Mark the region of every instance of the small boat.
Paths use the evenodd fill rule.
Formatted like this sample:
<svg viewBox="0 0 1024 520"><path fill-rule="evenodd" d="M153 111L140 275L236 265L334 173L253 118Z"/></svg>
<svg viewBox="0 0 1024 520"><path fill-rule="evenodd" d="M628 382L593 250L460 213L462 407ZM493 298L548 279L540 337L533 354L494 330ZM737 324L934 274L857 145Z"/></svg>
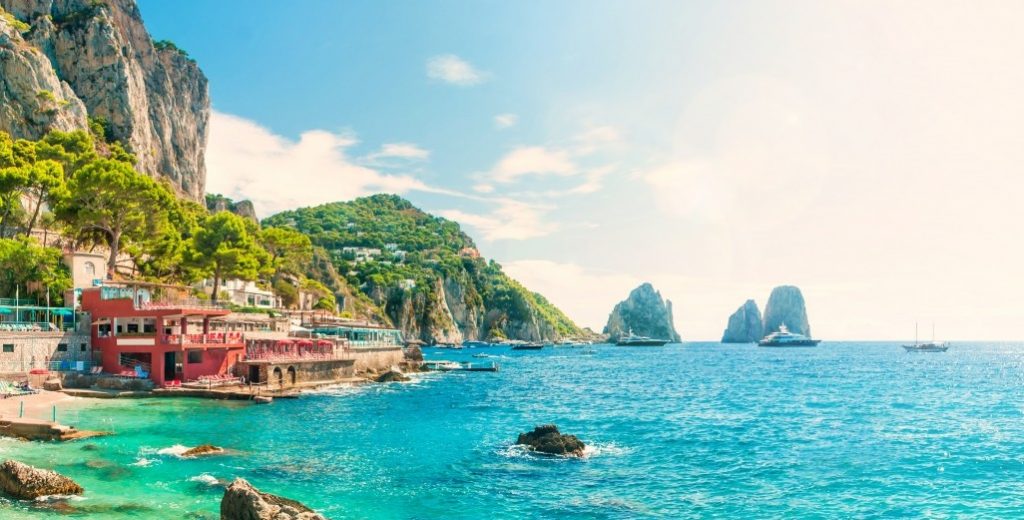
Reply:
<svg viewBox="0 0 1024 520"><path fill-rule="evenodd" d="M491 355L483 353L478 353L480 354L473 354L472 357L477 358L487 358L492 357Z"/></svg>
<svg viewBox="0 0 1024 520"><path fill-rule="evenodd" d="M627 336L619 338L616 343L617 346L663 346L670 341L666 339L657 339L633 334L631 329Z"/></svg>
<svg viewBox="0 0 1024 520"><path fill-rule="evenodd" d="M931 342L919 343L917 337L917 326L915 323L915 342L911 345L902 345L906 352L946 352L950 346L943 342L936 342L934 339L934 324L932 338Z"/></svg>
<svg viewBox="0 0 1024 520"><path fill-rule="evenodd" d="M801 334L790 332L785 324L781 324L779 330L768 335L758 342L758 345L764 347L812 347L818 345L821 340L813 339Z"/></svg>
<svg viewBox="0 0 1024 520"><path fill-rule="evenodd" d="M447 361L440 361L436 362L428 362L424 364L431 370L446 372L453 371L482 372L497 372L499 368L498 364L493 362L489 363L475 363Z"/></svg>
<svg viewBox="0 0 1024 520"><path fill-rule="evenodd" d="M462 345L467 348L475 348L490 347L492 344L482 341L471 340L469 341L464 341Z"/></svg>
<svg viewBox="0 0 1024 520"><path fill-rule="evenodd" d="M531 342L526 342L513 345L511 350L540 350L545 347L545 343Z"/></svg>

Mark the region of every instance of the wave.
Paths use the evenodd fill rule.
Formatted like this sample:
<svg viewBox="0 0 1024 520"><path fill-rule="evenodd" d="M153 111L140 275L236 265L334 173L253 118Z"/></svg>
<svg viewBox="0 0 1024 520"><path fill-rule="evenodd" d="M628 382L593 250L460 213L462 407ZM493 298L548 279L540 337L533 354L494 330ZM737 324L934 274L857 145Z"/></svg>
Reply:
<svg viewBox="0 0 1024 520"><path fill-rule="evenodd" d="M160 461L159 460L141 457L134 462L128 465L132 466L147 467Z"/></svg>
<svg viewBox="0 0 1024 520"><path fill-rule="evenodd" d="M523 459L525 458L543 460L577 460L577 457L545 454L535 452L525 445L514 444L500 447L496 452L500 456L513 459ZM632 452L632 448L620 446L614 443L592 443L585 446L582 459L587 459L595 457L620 456L628 454Z"/></svg>
<svg viewBox="0 0 1024 520"><path fill-rule="evenodd" d="M207 485L212 487L221 484L221 481L208 473L205 473L188 478L189 481L195 482Z"/></svg>
<svg viewBox="0 0 1024 520"><path fill-rule="evenodd" d="M139 450L141 455L151 455L172 456L182 458L182 455L191 448L180 444L176 444L169 447L161 448L143 447ZM145 458L143 456L139 459Z"/></svg>

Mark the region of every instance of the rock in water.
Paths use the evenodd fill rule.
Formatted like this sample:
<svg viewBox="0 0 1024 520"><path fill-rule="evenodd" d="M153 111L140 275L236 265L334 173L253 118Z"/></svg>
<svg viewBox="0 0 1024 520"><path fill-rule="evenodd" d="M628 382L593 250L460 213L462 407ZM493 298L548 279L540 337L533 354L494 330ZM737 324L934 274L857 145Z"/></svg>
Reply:
<svg viewBox="0 0 1024 520"><path fill-rule="evenodd" d="M400 382L409 381L410 378L401 372L396 370L389 370L377 377L376 380L378 382Z"/></svg>
<svg viewBox="0 0 1024 520"><path fill-rule="evenodd" d="M609 335L610 341L615 341L622 337L627 336L631 330L633 334L659 339L667 339L673 342L680 342L680 337L674 327L671 301L663 300L661 296L650 283L644 283L632 291L627 299L616 305L609 317L604 333Z"/></svg>
<svg viewBox="0 0 1024 520"><path fill-rule="evenodd" d="M223 454L225 449L208 444L203 444L187 450L181 454L181 457L193 457L216 454Z"/></svg>
<svg viewBox="0 0 1024 520"><path fill-rule="evenodd" d="M803 297L799 288L792 286L779 286L772 290L765 309L763 333L766 335L779 330L780 325L785 324L789 331L811 337L811 332Z"/></svg>
<svg viewBox="0 0 1024 520"><path fill-rule="evenodd" d="M528 446L536 452L555 455L580 456L584 455L585 444L573 435L561 434L556 426L552 424L536 426L533 432L520 433L516 444Z"/></svg>
<svg viewBox="0 0 1024 520"><path fill-rule="evenodd" d="M87 129L86 115L103 119L106 138L123 142L137 158L137 169L151 176L167 178L177 190L194 201L200 201L205 187L205 152L210 111L207 79L193 59L170 42L154 42L145 28L135 0L0 0L0 7L15 18L8 20L0 16L0 128L18 138L37 139L51 130Z"/></svg>
<svg viewBox="0 0 1024 520"><path fill-rule="evenodd" d="M35 468L12 460L6 460L0 466L0 490L13 497L26 500L33 500L41 496L54 495L79 495L83 493L83 488L72 480L53 471Z"/></svg>
<svg viewBox="0 0 1024 520"><path fill-rule="evenodd" d="M764 336L762 318L760 311L755 301L751 299L746 301L740 308L729 317L728 324L722 338L722 343L747 343L756 342Z"/></svg>
<svg viewBox="0 0 1024 520"><path fill-rule="evenodd" d="M244 479L237 478L227 488L221 502L221 520L326 520L326 518L310 509L299 502L259 491Z"/></svg>

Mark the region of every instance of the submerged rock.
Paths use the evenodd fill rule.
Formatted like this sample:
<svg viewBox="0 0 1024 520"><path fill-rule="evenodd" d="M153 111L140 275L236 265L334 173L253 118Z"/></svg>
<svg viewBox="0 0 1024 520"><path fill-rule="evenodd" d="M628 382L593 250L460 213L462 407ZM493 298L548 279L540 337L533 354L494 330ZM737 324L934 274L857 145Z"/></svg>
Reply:
<svg viewBox="0 0 1024 520"><path fill-rule="evenodd" d="M326 520L326 518L300 503L296 501L259 491L244 479L237 478L227 488L221 502L221 520Z"/></svg>
<svg viewBox="0 0 1024 520"><path fill-rule="evenodd" d="M765 308L763 333L766 335L779 330L780 326L785 324L790 332L811 336L811 331L805 307L805 302L800 289L794 286L779 286L772 291Z"/></svg>
<svg viewBox="0 0 1024 520"><path fill-rule="evenodd" d="M674 328L674 321L671 301L662 299L660 293L656 291L650 283L644 283L632 291L627 299L616 305L610 315L604 331L612 342L631 333L658 339L664 339L674 342L680 342L680 336Z"/></svg>
<svg viewBox="0 0 1024 520"><path fill-rule="evenodd" d="M223 454L225 449L208 444L202 444L187 450L181 454L181 457L193 457L216 454Z"/></svg>
<svg viewBox="0 0 1024 520"><path fill-rule="evenodd" d="M763 337L763 326L761 313L755 301L751 299L746 301L740 308L729 317L728 323L722 338L722 343L747 343L756 342Z"/></svg>
<svg viewBox="0 0 1024 520"><path fill-rule="evenodd" d="M71 479L53 471L35 468L13 460L6 460L0 466L0 490L9 495L18 499L33 500L41 496L54 495L78 495L84 492L83 488Z"/></svg>
<svg viewBox="0 0 1024 520"><path fill-rule="evenodd" d="M537 452L554 455L583 456L585 444L573 435L561 434L556 425L550 424L535 427L532 432L521 433L518 438L516 444L521 445L526 445Z"/></svg>
<svg viewBox="0 0 1024 520"><path fill-rule="evenodd" d="M403 382L408 381L411 379L401 372L396 370L390 370L385 372L376 378L376 382Z"/></svg>

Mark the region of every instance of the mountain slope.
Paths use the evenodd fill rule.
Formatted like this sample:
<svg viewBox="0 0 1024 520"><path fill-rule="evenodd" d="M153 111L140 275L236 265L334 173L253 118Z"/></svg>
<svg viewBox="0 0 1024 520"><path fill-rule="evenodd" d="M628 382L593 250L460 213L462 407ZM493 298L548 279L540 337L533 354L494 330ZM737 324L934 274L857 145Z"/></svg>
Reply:
<svg viewBox="0 0 1024 520"><path fill-rule="evenodd" d="M194 61L170 42L152 42L134 0L0 0L0 128L18 138L37 139L51 130L87 129L87 116L101 122L108 140L122 142L136 157L138 170L151 176L167 178L179 192L194 201L200 201L205 187L205 150L210 110L207 79Z"/></svg>
<svg viewBox="0 0 1024 520"><path fill-rule="evenodd" d="M376 195L347 202L340 202L280 213L262 221L265 227L290 227L308 235L314 244L326 252L337 275L360 292L343 299L365 295L382 310L385 319L409 336L433 343L452 342L495 337L528 340L546 340L582 335L580 328L541 295L530 291L504 273L497 263L481 258L472 239L454 222L425 213L400 196ZM324 271L306 273L331 287L336 281L322 279Z"/></svg>

